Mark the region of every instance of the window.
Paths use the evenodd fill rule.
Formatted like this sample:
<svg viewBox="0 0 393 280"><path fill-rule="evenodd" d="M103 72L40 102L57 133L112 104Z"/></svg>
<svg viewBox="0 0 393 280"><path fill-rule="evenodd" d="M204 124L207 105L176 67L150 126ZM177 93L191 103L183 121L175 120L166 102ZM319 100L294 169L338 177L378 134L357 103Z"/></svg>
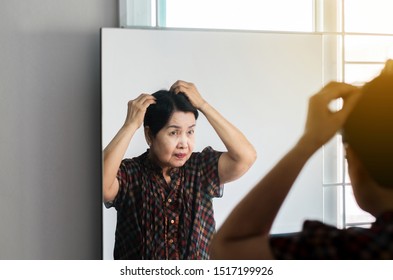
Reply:
<svg viewBox="0 0 393 280"><path fill-rule="evenodd" d="M309 0L276 0L274 1L268 0L171 0L166 0L166 27L210 28L219 29L267 30L274 31L313 31L313 1Z"/></svg>
<svg viewBox="0 0 393 280"><path fill-rule="evenodd" d="M393 18L389 15L393 7L393 2L389 0L342 0L337 10L338 20L341 24L337 31L338 31L337 47L342 51L337 53L341 62L341 80L349 83L361 85L378 75L383 67L385 61L389 58L393 58ZM325 170L326 175L324 185L326 220L342 228L353 226L367 226L374 221L374 217L360 209L356 202L353 194L345 160L340 137L339 136L324 148L327 155L329 155L325 160ZM337 197L337 203L333 207L328 203L333 196ZM336 169L331 167L336 165Z"/></svg>
<svg viewBox="0 0 393 280"><path fill-rule="evenodd" d="M391 14L393 7L393 2L390 0L343 0L344 2L345 32L360 33L383 34L392 34L393 30L393 18Z"/></svg>
<svg viewBox="0 0 393 280"><path fill-rule="evenodd" d="M256 30L281 31L313 32L314 28L314 19L313 15L314 5L314 0L230 0L119 0L120 8L120 27L139 26L146 26L180 28L223 29Z"/></svg>

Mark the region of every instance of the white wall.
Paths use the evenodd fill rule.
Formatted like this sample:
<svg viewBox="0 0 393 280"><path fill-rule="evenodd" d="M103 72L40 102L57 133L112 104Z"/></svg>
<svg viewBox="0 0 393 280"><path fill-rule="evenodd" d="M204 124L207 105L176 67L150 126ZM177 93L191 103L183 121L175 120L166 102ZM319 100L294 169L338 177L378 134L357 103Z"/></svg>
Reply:
<svg viewBox="0 0 393 280"><path fill-rule="evenodd" d="M102 255L101 166L101 151L100 28L118 26L118 0L32 0L26 1L0 0L0 212L0 259L100 259Z"/></svg>

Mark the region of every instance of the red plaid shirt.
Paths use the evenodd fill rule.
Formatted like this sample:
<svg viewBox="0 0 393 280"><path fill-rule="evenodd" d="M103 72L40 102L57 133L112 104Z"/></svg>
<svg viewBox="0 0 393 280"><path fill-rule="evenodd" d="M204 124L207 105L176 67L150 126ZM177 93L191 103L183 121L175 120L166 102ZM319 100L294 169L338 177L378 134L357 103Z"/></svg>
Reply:
<svg viewBox="0 0 393 280"><path fill-rule="evenodd" d="M303 230L299 233L275 237L271 237L270 242L273 254L278 259L339 259L363 259L367 260L388 259L393 259L393 211L383 213L378 217L374 223L372 223L371 228L364 228L354 227L341 230L317 221L307 221L304 223Z"/></svg>
<svg viewBox="0 0 393 280"><path fill-rule="evenodd" d="M208 146L202 152L194 153L183 167L172 169L170 186L166 182L162 173L162 169L152 162L148 157L148 152L132 159L124 159L119 169L117 177L119 181L119 191L114 201L105 206L109 207L114 206L117 211L117 222L115 238L114 259L209 259L208 245L215 229L215 223L212 202L212 197L221 197L223 189L220 185L218 173L218 160L221 154Z"/></svg>

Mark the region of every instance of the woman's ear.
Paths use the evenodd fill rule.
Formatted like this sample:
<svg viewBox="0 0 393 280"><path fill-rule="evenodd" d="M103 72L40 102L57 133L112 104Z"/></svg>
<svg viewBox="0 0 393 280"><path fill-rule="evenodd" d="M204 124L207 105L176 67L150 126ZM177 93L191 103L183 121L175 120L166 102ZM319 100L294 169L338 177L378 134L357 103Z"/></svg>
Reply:
<svg viewBox="0 0 393 280"><path fill-rule="evenodd" d="M146 141L149 147L151 146L153 138L152 135L150 128L151 127L146 126L145 128L144 126L144 132Z"/></svg>
<svg viewBox="0 0 393 280"><path fill-rule="evenodd" d="M345 150L345 156L347 160L349 166L355 165L353 166L358 166L360 162L356 154L353 150L351 146L347 144L344 144Z"/></svg>
<svg viewBox="0 0 393 280"><path fill-rule="evenodd" d="M371 179L371 178L363 163L355 152L350 145L345 145L346 158L348 163L348 170L350 178L353 183L360 181L366 182L367 181Z"/></svg>

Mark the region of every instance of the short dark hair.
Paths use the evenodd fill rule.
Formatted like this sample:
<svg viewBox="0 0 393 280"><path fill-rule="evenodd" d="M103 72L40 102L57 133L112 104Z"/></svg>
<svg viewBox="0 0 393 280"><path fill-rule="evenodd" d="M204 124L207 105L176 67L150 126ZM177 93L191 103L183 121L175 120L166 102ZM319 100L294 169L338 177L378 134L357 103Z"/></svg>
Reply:
<svg viewBox="0 0 393 280"><path fill-rule="evenodd" d="M198 111L191 103L186 95L182 93L177 94L173 92L165 90L160 90L152 94L156 99L156 103L149 106L147 109L144 119L144 127L149 127L154 137L155 137L160 130L167 124L170 118L175 111L188 112L194 113L195 119L199 118L198 117Z"/></svg>
<svg viewBox="0 0 393 280"><path fill-rule="evenodd" d="M348 118L343 129L343 142L347 143L352 148L363 164L370 175L379 185L387 187L393 187L393 74L382 74L362 87L362 96Z"/></svg>

